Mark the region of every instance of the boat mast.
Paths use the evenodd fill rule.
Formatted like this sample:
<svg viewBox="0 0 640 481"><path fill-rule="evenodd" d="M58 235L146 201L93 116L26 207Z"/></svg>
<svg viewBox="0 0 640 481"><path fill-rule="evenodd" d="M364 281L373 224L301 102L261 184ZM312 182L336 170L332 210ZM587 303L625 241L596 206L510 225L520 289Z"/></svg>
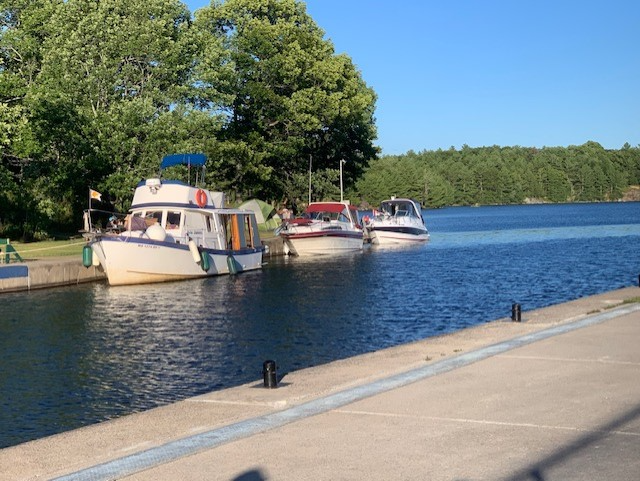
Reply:
<svg viewBox="0 0 640 481"><path fill-rule="evenodd" d="M340 201L342 202L344 201L343 196L343 164L347 163L346 162L346 160L342 159L340 161Z"/></svg>
<svg viewBox="0 0 640 481"><path fill-rule="evenodd" d="M311 202L311 186L312 178L311 180L312 168L312 154L310 154L309 159L309 182L308 201L309 205Z"/></svg>

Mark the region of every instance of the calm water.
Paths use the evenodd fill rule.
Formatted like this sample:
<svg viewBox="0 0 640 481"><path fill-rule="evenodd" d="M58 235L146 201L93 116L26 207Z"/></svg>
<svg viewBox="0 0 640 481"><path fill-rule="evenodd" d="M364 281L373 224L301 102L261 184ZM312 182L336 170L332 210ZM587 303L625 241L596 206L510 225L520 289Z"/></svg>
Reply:
<svg viewBox="0 0 640 481"><path fill-rule="evenodd" d="M261 382L262 361L275 358L279 374L509 316L512 302L520 303L524 311L638 283L640 268L640 203L452 208L426 212L432 239L427 245L409 248L379 248L367 246L362 253L308 261L297 258L271 260L261 272L179 283L128 287L110 287L102 283L0 296L0 427L0 448L214 390L253 381Z"/></svg>

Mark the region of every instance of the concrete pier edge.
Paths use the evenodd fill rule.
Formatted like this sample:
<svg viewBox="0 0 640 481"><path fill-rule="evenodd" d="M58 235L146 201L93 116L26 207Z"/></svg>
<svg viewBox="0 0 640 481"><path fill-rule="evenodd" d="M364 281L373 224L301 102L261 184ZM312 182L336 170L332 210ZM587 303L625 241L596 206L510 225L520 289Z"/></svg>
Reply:
<svg viewBox="0 0 640 481"><path fill-rule="evenodd" d="M640 311L640 304L629 304L601 313L589 315L584 318L494 344L422 367L401 373L366 384L354 387L280 411L253 418L174 441L140 452L59 477L53 481L105 481L122 478L153 467L243 438L254 435L312 416L388 391L455 369L522 346L609 320L624 315Z"/></svg>

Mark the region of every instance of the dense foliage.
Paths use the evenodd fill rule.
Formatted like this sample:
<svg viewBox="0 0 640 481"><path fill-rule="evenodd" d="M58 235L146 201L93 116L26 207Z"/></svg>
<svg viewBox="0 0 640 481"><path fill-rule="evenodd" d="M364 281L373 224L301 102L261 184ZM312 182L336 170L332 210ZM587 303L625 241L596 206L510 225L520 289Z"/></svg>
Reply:
<svg viewBox="0 0 640 481"><path fill-rule="evenodd" d="M522 202L528 199L557 202L618 199L629 185L640 184L639 150L627 145L611 152L594 143L565 148L488 147L441 150L378 158L374 113L376 97L348 56L335 54L332 44L309 16L301 0L215 0L192 16L180 0L0 0L0 236L41 239L57 232L73 232L79 227L81 210L87 207L89 187L101 192L116 209L126 210L138 180L156 174L162 155L180 152L203 152L210 158L205 185L228 193L233 201L254 197L292 205L307 201L310 169L313 199L338 198L340 164L344 158L344 184L352 199L359 198L373 204L394 194L415 197L428 206Z"/></svg>
<svg viewBox="0 0 640 481"><path fill-rule="evenodd" d="M486 147L428 151L397 156L386 156L371 162L369 169L357 183L355 191L350 194L359 197L374 205L392 195L408 196L420 200L425 206L438 207L449 205L500 204L531 202L570 202L619 200L630 185L640 185L640 148L633 148L626 143L621 150L606 150L596 142L588 142L581 146L536 148L516 147Z"/></svg>
<svg viewBox="0 0 640 481"><path fill-rule="evenodd" d="M0 0L0 236L44 237L56 230L76 230L82 209L87 207L89 187L100 191L119 209L126 209L139 179L156 173L162 155L179 152L204 152L210 159L206 185L229 192L236 198L255 196L277 200L306 198L308 163L312 155L316 179L337 178L340 159L345 159L345 181L353 183L377 152L373 144L376 134L374 121L375 95L347 56L335 54L331 43L307 14L304 3L296 0L215 0L194 17L179 0ZM336 181L314 192L319 197L335 194Z"/></svg>

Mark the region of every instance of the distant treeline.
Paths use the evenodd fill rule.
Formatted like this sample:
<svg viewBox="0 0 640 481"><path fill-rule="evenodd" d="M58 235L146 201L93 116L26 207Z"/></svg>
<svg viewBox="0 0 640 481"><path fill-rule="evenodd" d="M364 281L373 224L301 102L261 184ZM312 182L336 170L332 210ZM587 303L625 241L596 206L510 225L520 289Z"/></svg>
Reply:
<svg viewBox="0 0 640 481"><path fill-rule="evenodd" d="M631 186L640 184L640 148L626 144L619 150L607 150L594 141L579 146L534 148L497 146L474 148L465 146L461 149L413 152L397 156L385 156L371 162L369 168L356 184L356 192L350 193L374 205L392 195L407 196L420 200L426 207L439 207L451 205L502 204L532 202L575 202L620 200Z"/></svg>

